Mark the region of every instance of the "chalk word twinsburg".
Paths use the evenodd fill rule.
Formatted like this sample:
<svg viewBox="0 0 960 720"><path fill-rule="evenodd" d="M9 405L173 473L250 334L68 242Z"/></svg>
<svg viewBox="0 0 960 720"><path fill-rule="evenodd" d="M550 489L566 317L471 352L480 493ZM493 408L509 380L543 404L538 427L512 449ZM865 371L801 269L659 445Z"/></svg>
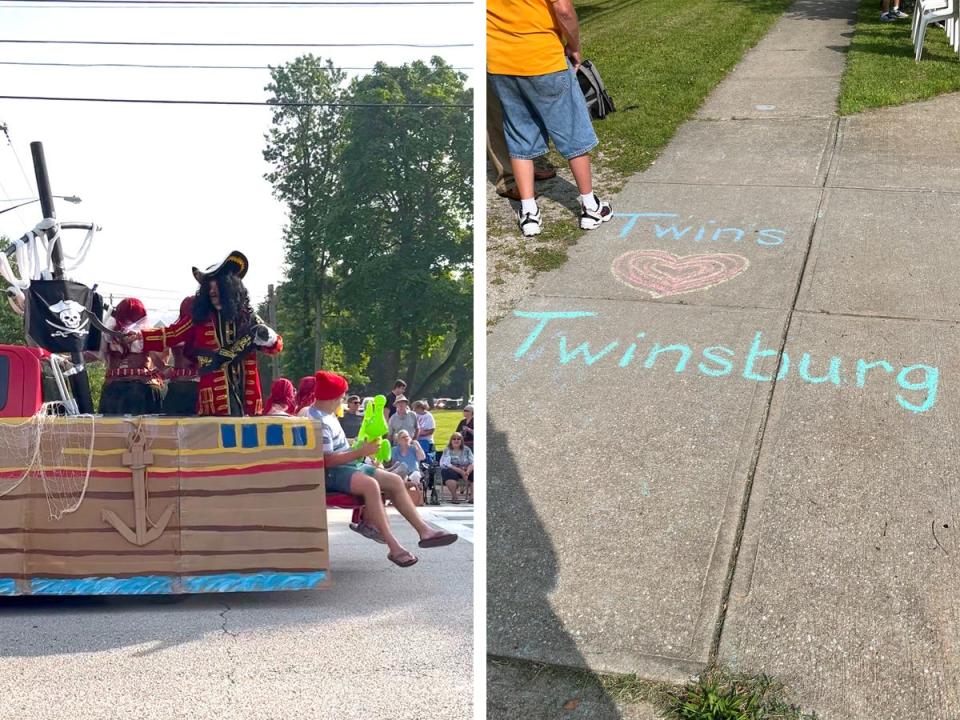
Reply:
<svg viewBox="0 0 960 720"><path fill-rule="evenodd" d="M746 381L769 382L773 380L772 374L762 374L759 367L765 358L779 359L778 381L785 379L794 367L788 353L765 347L762 332L757 330L747 348L745 343L730 343L735 346L713 345L700 350L698 363L693 347L684 343L646 342L646 332L639 332L627 340L615 339L592 351L588 341L571 340L565 331L574 326L582 332L585 319L598 317L598 313L581 311L528 312L515 310L514 316L535 321L534 326L515 352L515 360L519 361L530 352L548 326L556 332L550 337L558 339L556 359L562 367L582 362L587 367L604 364L626 368L635 364L645 369L653 369L661 355L668 355L660 364L674 362L674 373L697 373L710 378L739 377ZM845 359L840 356L830 356L825 371L822 360L815 361L808 352L804 352L797 363L795 375L805 384L816 385L852 386L860 389L871 388L877 390L889 388L894 378L898 390L894 398L901 407L913 413L923 413L932 409L936 403L939 377L939 368L925 364L914 364L897 369L885 360ZM543 339L537 349L541 351L549 341ZM537 356L549 360L550 354L541 352ZM814 363L820 369L814 372Z"/></svg>

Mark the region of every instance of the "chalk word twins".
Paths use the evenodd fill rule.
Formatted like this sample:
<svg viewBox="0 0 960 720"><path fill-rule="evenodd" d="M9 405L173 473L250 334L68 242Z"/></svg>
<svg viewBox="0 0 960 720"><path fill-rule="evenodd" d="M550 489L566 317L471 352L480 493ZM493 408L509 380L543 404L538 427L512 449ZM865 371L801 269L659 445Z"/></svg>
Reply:
<svg viewBox="0 0 960 720"><path fill-rule="evenodd" d="M769 227L753 229L739 227L723 226L717 221L712 219L702 222L691 223L686 220L678 220L681 216L677 213L665 212L615 212L613 217L624 218L626 221L619 234L622 239L633 231L641 229L652 229L655 239L679 241L688 240L707 243L741 243L750 235L758 246L769 247L782 245L787 239L787 231L781 228Z"/></svg>

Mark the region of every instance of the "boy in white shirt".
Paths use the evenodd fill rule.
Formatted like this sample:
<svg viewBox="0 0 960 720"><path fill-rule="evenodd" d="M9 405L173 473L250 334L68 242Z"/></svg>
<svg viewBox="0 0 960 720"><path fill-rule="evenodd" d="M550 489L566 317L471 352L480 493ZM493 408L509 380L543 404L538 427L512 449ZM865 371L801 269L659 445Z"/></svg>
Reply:
<svg viewBox="0 0 960 720"><path fill-rule="evenodd" d="M388 559L401 567L409 567L417 562L418 558L403 547L392 533L380 495L386 495L401 514L420 535L420 548L438 547L451 544L458 539L457 535L431 527L425 523L418 513L401 478L397 475L363 462L364 457L375 454L379 447L379 442L369 442L356 449L350 447L335 413L347 392L348 384L342 376L326 371L317 371L316 376L315 402L309 407L307 416L322 423L325 482L327 492L338 492L362 497L364 501L364 521L377 530L389 548Z"/></svg>

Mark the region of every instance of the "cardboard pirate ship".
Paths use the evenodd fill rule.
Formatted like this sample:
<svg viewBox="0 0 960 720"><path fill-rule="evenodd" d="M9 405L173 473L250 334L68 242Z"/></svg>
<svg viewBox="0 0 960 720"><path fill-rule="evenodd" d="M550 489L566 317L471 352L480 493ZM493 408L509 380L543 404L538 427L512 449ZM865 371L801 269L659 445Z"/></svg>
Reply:
<svg viewBox="0 0 960 720"><path fill-rule="evenodd" d="M42 414L42 372L56 374L57 358L35 348L0 346L0 595L43 594L151 594L305 589L326 585L329 579L322 444L312 422L303 418L258 417L254 418L213 417L201 418L55 416Z"/></svg>

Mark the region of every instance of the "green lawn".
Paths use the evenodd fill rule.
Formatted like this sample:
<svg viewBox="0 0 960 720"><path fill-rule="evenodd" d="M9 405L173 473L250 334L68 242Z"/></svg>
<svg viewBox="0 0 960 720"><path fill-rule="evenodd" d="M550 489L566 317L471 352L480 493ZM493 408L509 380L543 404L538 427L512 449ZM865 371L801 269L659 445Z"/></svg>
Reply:
<svg viewBox="0 0 960 720"><path fill-rule="evenodd" d="M645 169L671 138L679 125L689 117L748 49L757 42L790 4L789 0L577 0L576 7L581 22L584 57L595 63L617 107L617 112L594 124L600 139L598 163L625 175Z"/></svg>
<svg viewBox="0 0 960 720"><path fill-rule="evenodd" d="M879 3L874 0L863 0L859 9L858 21L849 51L846 71L843 79L839 106L841 115L847 115L871 108L895 105L926 99L947 92L960 91L960 61L947 42L946 33L939 27L928 26L921 63L914 63L914 52L910 37L910 19L885 24L879 20Z"/></svg>
<svg viewBox="0 0 960 720"><path fill-rule="evenodd" d="M448 410L432 409L431 412L436 422L436 430L434 436L434 442L439 450L446 446L452 433L456 431L457 425L463 417L462 410Z"/></svg>

